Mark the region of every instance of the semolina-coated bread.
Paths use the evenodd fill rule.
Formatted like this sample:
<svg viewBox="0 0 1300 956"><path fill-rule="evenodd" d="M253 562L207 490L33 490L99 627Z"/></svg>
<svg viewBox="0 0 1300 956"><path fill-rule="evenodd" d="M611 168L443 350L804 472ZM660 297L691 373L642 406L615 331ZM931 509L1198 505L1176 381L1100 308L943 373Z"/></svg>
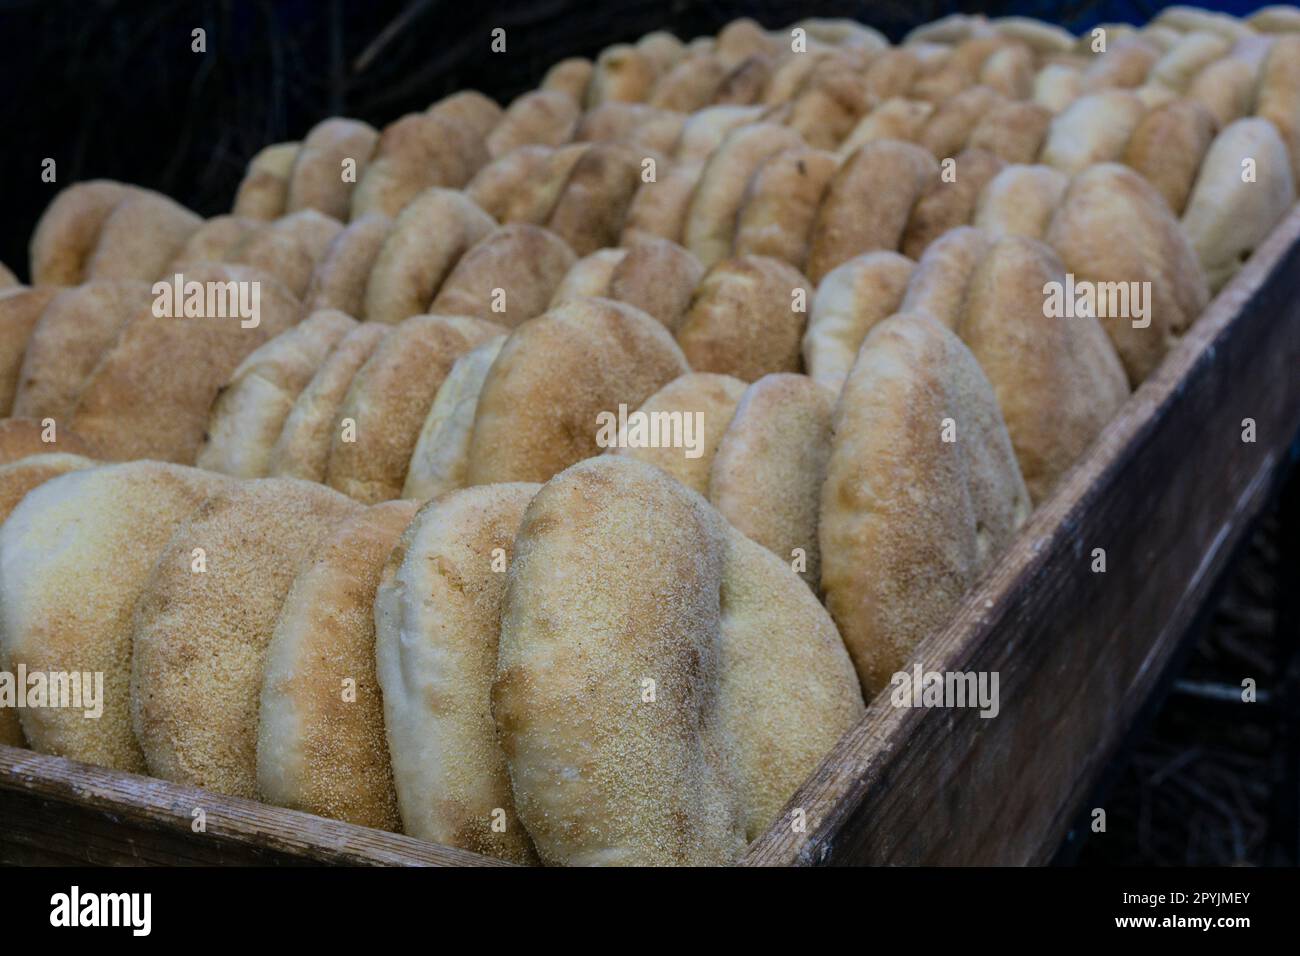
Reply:
<svg viewBox="0 0 1300 956"><path fill-rule="evenodd" d="M1295 202L1296 194L1287 147L1276 127L1267 119L1252 116L1232 123L1215 137L1200 167L1181 225L1200 261L1212 294L1222 288L1267 236ZM1243 182L1243 163L1254 160L1255 180Z"/></svg>
<svg viewBox="0 0 1300 956"><path fill-rule="evenodd" d="M621 246L632 246L649 238L660 238L680 243L683 237L692 197L702 169L699 163L675 162L671 168L657 174L655 181L641 183L629 204L621 238Z"/></svg>
<svg viewBox="0 0 1300 956"><path fill-rule="evenodd" d="M645 102L657 78L656 61L640 49L629 44L614 44L604 49L595 60L593 71L585 93L587 107L591 108L607 102Z"/></svg>
<svg viewBox="0 0 1300 956"><path fill-rule="evenodd" d="M990 180L979 196L972 223L991 237L1014 235L1040 239L1044 236L1070 182L1068 175L1049 166L1034 164L1015 164L1006 167Z"/></svg>
<svg viewBox="0 0 1300 956"><path fill-rule="evenodd" d="M495 220L502 223L514 221L519 218L512 211L520 193L531 191L542 177L557 150L541 145L526 145L495 158L476 173L464 188L464 194Z"/></svg>
<svg viewBox="0 0 1300 956"><path fill-rule="evenodd" d="M342 223L314 209L306 208L289 214L248 235L229 255L230 261L251 267L278 279L300 300L307 291L318 262L343 229Z"/></svg>
<svg viewBox="0 0 1300 956"><path fill-rule="evenodd" d="M62 453L32 455L0 465L0 525L4 522L28 493L45 482L68 472L93 467L98 463L78 455ZM0 707L0 746L26 747L27 743L16 708ZM5 660L3 633L0 629L0 671L13 673L12 666Z"/></svg>
<svg viewBox="0 0 1300 956"><path fill-rule="evenodd" d="M202 283L210 290L228 290L237 282L251 294L254 282L260 299L257 325L246 327L239 315L183 317L146 315L135 317L123 328L114 345L103 356L83 388L70 422L73 429L110 460L147 458L184 463L193 462L205 436L211 404L244 357L266 341L297 323L301 304L276 279L245 267L210 264L188 272L185 280Z"/></svg>
<svg viewBox="0 0 1300 956"><path fill-rule="evenodd" d="M159 278L190 236L201 226L202 218L164 195L137 189L115 206L103 222L96 245L85 266L84 279L133 279L149 281Z"/></svg>
<svg viewBox="0 0 1300 956"><path fill-rule="evenodd" d="M27 494L0 528L0 642L10 666L25 665L30 672L103 673L101 715L88 720L80 708L34 708L19 712L25 733L33 749L119 770L142 773L147 766L132 729L129 692L133 651L132 611L152 571L155 559L178 525L225 479L194 469L146 460L74 471L50 479Z"/></svg>
<svg viewBox="0 0 1300 956"><path fill-rule="evenodd" d="M867 144L847 158L831 182L814 224L808 263L808 277L816 284L834 267L858 255L877 250L899 250L914 205L939 174L939 166L931 154L917 145L891 140L882 140Z"/></svg>
<svg viewBox="0 0 1300 956"><path fill-rule="evenodd" d="M267 477L270 472L272 450L298 397L335 346L358 323L339 311L317 312L261 346L243 360L214 402L204 443L196 459L197 467L241 478Z"/></svg>
<svg viewBox="0 0 1300 956"><path fill-rule="evenodd" d="M502 326L474 317L420 315L401 322L382 340L352 381L338 413L340 422L350 423L351 428L337 428L333 433L324 481L332 487L368 505L400 497L417 440L438 391L457 358L504 331Z"/></svg>
<svg viewBox="0 0 1300 956"><path fill-rule="evenodd" d="M304 298L305 314L326 310L336 310L360 320L365 318L365 291L372 270L382 248L393 229L393 222L382 214L365 214L354 220L339 232L316 261Z"/></svg>
<svg viewBox="0 0 1300 956"><path fill-rule="evenodd" d="M819 61L793 102L785 121L789 128L799 134L807 145L820 149L833 150L876 103L868 91L858 57L834 56Z"/></svg>
<svg viewBox="0 0 1300 956"><path fill-rule="evenodd" d="M589 143L604 142L620 144L641 152L666 156L671 155L676 146L687 118L686 114L645 104L610 102L589 111L583 115L573 137L576 141Z"/></svg>
<svg viewBox="0 0 1300 956"><path fill-rule="evenodd" d="M811 289L808 279L786 263L768 257L744 256L722 261L712 268L698 285L691 307L676 337L692 369L731 375L748 383L772 372L797 372L801 369L800 344L807 321L806 305Z"/></svg>
<svg viewBox="0 0 1300 956"><path fill-rule="evenodd" d="M606 289L583 294L604 296L639 308L658 320L671 332L676 332L683 323L696 288L705 273L704 267L694 255L673 241L650 237L636 244L614 262Z"/></svg>
<svg viewBox="0 0 1300 956"><path fill-rule="evenodd" d="M1031 500L1036 504L1044 500L1064 472L1074 464L1129 396L1128 382L1115 350L1098 320L1092 314L1045 316L1042 293L1048 283L1065 284L1064 267L1051 248L1038 240L1006 236L994 244L972 274L966 303L956 329L991 383Z"/></svg>
<svg viewBox="0 0 1300 956"><path fill-rule="evenodd" d="M285 211L291 213L304 209L314 209L340 222L349 218L352 195L356 184L362 177L379 138L379 132L363 121L337 117L331 117L319 123L308 133L296 155L289 176L286 198Z"/></svg>
<svg viewBox="0 0 1300 956"><path fill-rule="evenodd" d="M491 687L496 671L502 602L508 579L505 572L524 511L539 485L507 482L455 491L424 505L404 532L383 569L374 603L375 657L383 698L385 724L403 830L409 835L521 863L537 862L532 842L516 814L506 762L491 715Z"/></svg>
<svg viewBox="0 0 1300 956"><path fill-rule="evenodd" d="M1186 94L1187 99L1198 103L1208 111L1215 121L1217 129L1221 129L1230 123L1251 113L1254 106L1257 82L1257 69L1243 60L1233 57L1227 57L1209 65L1199 72L1189 87Z"/></svg>
<svg viewBox="0 0 1300 956"><path fill-rule="evenodd" d="M257 796L258 714L267 650L286 597L300 570L314 558L339 525L360 513L362 506L320 485L287 479L260 479L224 484L179 525L161 550L135 605L130 690L132 725L151 776L247 798Z"/></svg>
<svg viewBox="0 0 1300 956"><path fill-rule="evenodd" d="M0 415L10 415L21 374L21 369L30 337L47 305L60 291L59 287L51 285L37 288L18 286L0 290Z"/></svg>
<svg viewBox="0 0 1300 956"><path fill-rule="evenodd" d="M818 601L782 561L732 528L704 499L654 467L618 456L604 456L577 464L547 483L531 501L516 538L503 609L492 711L508 766L517 810L544 864L664 865L731 863L768 824L814 765L863 711L860 691L834 626Z"/></svg>
<svg viewBox="0 0 1300 956"><path fill-rule="evenodd" d="M1105 53L1094 56L1092 61L1085 70L1082 82L1084 89L1094 91L1115 88L1127 89L1139 86L1144 82L1161 53L1160 49L1148 39L1137 36L1116 36L1112 33L1112 38Z"/></svg>
<svg viewBox="0 0 1300 956"><path fill-rule="evenodd" d="M682 128L675 152L675 158L682 163L703 166L716 151L730 132L744 125L760 122L767 116L767 111L759 106L743 106L723 105L705 108L689 116Z"/></svg>
<svg viewBox="0 0 1300 956"><path fill-rule="evenodd" d="M318 552L311 555L289 589L267 648L257 727L257 788L260 797L272 804L388 831L401 830L385 731L383 697L376 673L376 634L373 607L380 576L395 545L418 508L414 502L393 501L371 507L340 523L323 541Z"/></svg>
<svg viewBox="0 0 1300 956"><path fill-rule="evenodd" d="M581 105L585 100L585 93L593 68L591 61L583 57L569 57L558 62L548 69L540 85L540 89L564 92Z"/></svg>
<svg viewBox="0 0 1300 956"><path fill-rule="evenodd" d="M88 264L95 251L103 225L117 206L125 199L140 192L136 187L110 180L93 180L74 184L60 191L42 214L33 232L29 248L32 286L69 286L79 284L86 277Z"/></svg>
<svg viewBox="0 0 1300 956"><path fill-rule="evenodd" d="M933 104L896 95L884 101L867 113L837 148L836 153L841 160L851 155L866 144L880 140L917 141L935 109Z"/></svg>
<svg viewBox="0 0 1300 956"><path fill-rule="evenodd" d="M49 420L38 421L26 418L8 417L0 420L0 464L15 462L28 456L60 452L98 458L93 447L80 436L66 427Z"/></svg>
<svg viewBox="0 0 1300 956"><path fill-rule="evenodd" d="M709 477L714 455L746 388L746 383L730 376L704 372L692 372L672 380L648 398L637 411L649 422L664 422L654 426L658 431L656 445L650 445L651 435L637 437L635 430L629 427L626 444L612 451L656 466L702 495L708 495Z"/></svg>
<svg viewBox="0 0 1300 956"><path fill-rule="evenodd" d="M825 605L838 626L868 696L881 692L923 638L942 628L977 575L1001 551L1030 512L1030 503L993 390L971 353L954 334L924 313L902 313L877 325L864 343L834 410L831 451L822 496L819 528ZM942 440L948 425L955 429L954 441Z"/></svg>
<svg viewBox="0 0 1300 956"><path fill-rule="evenodd" d="M1053 119L1038 161L1073 176L1094 164L1116 161L1120 159L1146 111L1140 98L1129 90L1108 90L1082 96Z"/></svg>
<svg viewBox="0 0 1300 956"><path fill-rule="evenodd" d="M989 249L990 239L982 230L972 227L959 227L932 243L914 270L898 308L900 312L923 312L950 329L955 328L961 314L973 269Z"/></svg>
<svg viewBox="0 0 1300 956"><path fill-rule="evenodd" d="M1033 102L1047 109L1053 116L1060 113L1082 94L1083 86L1083 71L1075 66L1059 63L1049 63L1041 68L1037 74L1034 83Z"/></svg>
<svg viewBox="0 0 1300 956"><path fill-rule="evenodd" d="M968 140L982 119L991 111L1005 102L1005 97L986 86L976 85L960 92L945 101L940 101L915 141L939 160L955 156L965 148Z"/></svg>
<svg viewBox="0 0 1300 956"><path fill-rule="evenodd" d="M1004 166L1004 162L992 153L981 149L966 149L953 158L953 178L941 175L928 184L913 208L903 235L900 249L908 258L919 259L931 243L954 228L969 224L973 218L979 197L987 184Z"/></svg>
<svg viewBox="0 0 1300 956"><path fill-rule="evenodd" d="M472 126L458 118L431 113L409 113L385 127L380 135L372 157L352 192L351 203L352 219L374 211L395 219L405 206L426 190L436 187L459 189L488 161L487 149L480 134Z"/></svg>
<svg viewBox="0 0 1300 956"><path fill-rule="evenodd" d="M559 284L577 259L565 241L548 229L527 223L512 223L497 228L467 250L444 281L429 310L437 314L475 316L512 328L544 311Z"/></svg>
<svg viewBox="0 0 1300 956"><path fill-rule="evenodd" d="M806 266L813 224L829 184L838 168L838 161L834 153L805 147L795 147L772 156L754 173L741 204L735 232L734 247L736 255L759 255L777 258L800 270Z"/></svg>
<svg viewBox="0 0 1300 956"><path fill-rule="evenodd" d="M1170 346L1182 335L1208 303L1209 293L1204 275L1189 240L1158 191L1127 166L1111 163L1095 165L1074 177L1045 237L1055 249L1069 274L1092 283L1150 283L1149 323L1126 316L1100 315L1134 388L1154 369Z"/></svg>
<svg viewBox="0 0 1300 956"><path fill-rule="evenodd" d="M709 500L736 529L786 562L814 591L820 587L820 546L817 531L821 491L830 451L831 423L835 394L806 376L782 373L762 377L745 390L713 458L707 493Z"/></svg>
<svg viewBox="0 0 1300 956"><path fill-rule="evenodd" d="M428 115L453 122L463 127L470 136L481 143L500 123L505 112L494 100L481 92L470 89L450 94L432 104L426 111Z"/></svg>
<svg viewBox="0 0 1300 956"><path fill-rule="evenodd" d="M396 323L410 316L425 313L441 285L464 253L496 228L492 219L461 192L449 189L435 188L423 192L406 206L398 216L376 259L366 287L364 313L368 321Z"/></svg>
<svg viewBox="0 0 1300 956"><path fill-rule="evenodd" d="M808 326L802 341L803 364L812 380L828 389L833 396L838 394L855 360L859 347L872 327L897 312L916 266L912 260L898 253L887 251L878 251L855 257L832 270L820 283L814 296Z"/></svg>
<svg viewBox="0 0 1300 956"><path fill-rule="evenodd" d="M1140 174L1158 190L1176 217L1182 215L1199 169L1216 131L1215 118L1203 107L1191 99L1176 99L1147 113L1136 127L1121 160Z"/></svg>
<svg viewBox="0 0 1300 956"><path fill-rule="evenodd" d="M584 256L597 249L616 245L623 228L628 207L641 182L642 157L629 147L611 143L595 143L584 149L573 164L546 221L547 228L563 239L577 255Z"/></svg>
<svg viewBox="0 0 1300 956"><path fill-rule="evenodd" d="M265 147L250 160L244 177L238 189L232 211L235 216L258 220L274 220L286 212L290 175L301 144L297 142L285 142Z"/></svg>
<svg viewBox="0 0 1300 956"><path fill-rule="evenodd" d="M458 357L438 390L418 437L409 464L402 492L402 498L426 501L466 485L470 441L480 393L489 371L507 337L499 334Z"/></svg>
<svg viewBox="0 0 1300 956"><path fill-rule="evenodd" d="M1254 115L1272 122L1282 136L1288 148L1295 184L1300 190L1300 34L1284 34L1274 40L1260 68L1254 103Z"/></svg>
<svg viewBox="0 0 1300 956"><path fill-rule="evenodd" d="M629 254L629 250L621 248L609 248L598 250L576 261L561 280L552 297L550 304L551 308L577 298L608 297L614 271Z"/></svg>
<svg viewBox="0 0 1300 956"><path fill-rule="evenodd" d="M757 170L778 153L804 145L800 136L791 129L771 123L755 123L731 131L704 165L687 214L683 244L708 268L731 255L737 220L751 178Z"/></svg>
<svg viewBox="0 0 1300 956"><path fill-rule="evenodd" d="M600 413L618 415L620 403L632 411L667 382L691 370L685 357L667 329L640 309L605 299L576 299L556 307L512 331L495 360L480 393L470 445L467 485L517 481L544 481L575 462L599 454Z"/></svg>
<svg viewBox="0 0 1300 956"><path fill-rule="evenodd" d="M1177 93L1184 92L1198 73L1211 63L1224 57L1232 48L1232 41L1214 33L1195 30L1185 34L1155 62L1148 76L1150 82L1164 86Z"/></svg>
<svg viewBox="0 0 1300 956"><path fill-rule="evenodd" d="M689 114L704 108L717 101L721 90L728 77L728 67L713 53L693 52L685 55L657 78L646 101L650 106Z"/></svg>
<svg viewBox="0 0 1300 956"><path fill-rule="evenodd" d="M1038 157L1054 115L1047 107L1025 100L1014 100L996 105L981 116L969 135L966 145L968 149L989 151L1006 163L1033 163Z"/></svg>
<svg viewBox="0 0 1300 956"><path fill-rule="evenodd" d="M184 273L201 263L231 261L237 250L245 247L257 233L268 227L268 221L233 215L220 215L204 221L185 241L161 275L165 279L170 279L177 273Z"/></svg>
<svg viewBox="0 0 1300 956"><path fill-rule="evenodd" d="M148 284L137 280L94 280L82 285L63 290L46 306L28 341L12 407L12 415L40 421L48 417L64 423L71 416L85 383L102 357L113 345L122 328L133 318L149 314L153 298Z"/></svg>
<svg viewBox="0 0 1300 956"><path fill-rule="evenodd" d="M713 102L722 105L750 105L760 102L774 70L776 62L774 58L765 54L756 54L742 60L727 72L713 97Z"/></svg>
<svg viewBox="0 0 1300 956"><path fill-rule="evenodd" d="M354 378L393 327L384 323L362 323L347 333L325 359L298 396L283 425L270 454L269 475L273 477L288 477L324 483L333 436L339 429L340 410Z"/></svg>
<svg viewBox="0 0 1300 956"><path fill-rule="evenodd" d="M564 144L572 139L581 115L580 107L571 95L560 91L542 89L525 93L515 99L496 126L486 137L486 148L493 159L505 155L522 146L539 145L554 147Z"/></svg>

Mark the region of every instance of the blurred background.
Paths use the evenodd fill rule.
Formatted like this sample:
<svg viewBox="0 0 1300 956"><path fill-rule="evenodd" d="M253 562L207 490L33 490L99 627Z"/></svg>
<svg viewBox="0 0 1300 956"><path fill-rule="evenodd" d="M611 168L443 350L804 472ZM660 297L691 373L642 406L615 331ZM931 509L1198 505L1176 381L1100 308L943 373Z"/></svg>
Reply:
<svg viewBox="0 0 1300 956"><path fill-rule="evenodd" d="M1105 21L1144 23L1166 4L1138 2L989 3L685 0L285 0L0 0L0 260L26 278L28 238L41 212L59 187L78 180L105 177L151 187L208 216L228 211L248 159L266 144L299 139L322 118L343 114L381 126L458 89L478 88L503 104L536 85L549 66L567 55L593 56L606 46L664 28L687 40L743 15L775 28L807 16L850 17L872 25L896 41L912 27L955 11L1026 15L1060 24L1077 33ZM1058 862L1086 864L1297 864L1297 635L1295 547L1284 557L1279 545L1300 535L1295 514L1269 516L1221 587L1222 597L1201 620L1180 661L1095 794L1081 796L1081 807L1107 807L1107 833L1077 827L1062 846ZM1238 696L1242 675L1254 676L1265 693L1257 705L1243 706ZM497 26L507 30L507 54L488 53L489 34ZM49 156L58 163L58 184L40 182L41 162ZM1264 4L1237 1L1211 8L1240 15ZM191 30L206 30L207 53L191 52Z"/></svg>

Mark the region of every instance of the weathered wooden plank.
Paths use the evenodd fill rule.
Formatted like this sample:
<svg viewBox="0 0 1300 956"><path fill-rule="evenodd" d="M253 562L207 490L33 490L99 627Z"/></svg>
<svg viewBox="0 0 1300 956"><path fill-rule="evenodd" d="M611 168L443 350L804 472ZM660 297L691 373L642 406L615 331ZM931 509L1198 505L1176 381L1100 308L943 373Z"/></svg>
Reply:
<svg viewBox="0 0 1300 956"><path fill-rule="evenodd" d="M480 855L419 840L138 775L130 774L0 745L0 863L150 865L173 864L316 864L486 866L509 865ZM206 833L192 832L195 808L204 810Z"/></svg>
<svg viewBox="0 0 1300 956"><path fill-rule="evenodd" d="M994 719L981 719L974 710L900 709L879 698L787 805L806 813L807 833L792 833L789 812L749 849L747 865L831 863L1036 863L1048 858L1132 716L1149 693L1181 634L1251 520L1263 506L1279 459L1300 423L1300 211L1295 208L1137 393L963 604L950 627L925 641L916 655L927 671L998 671L1002 712ZM1091 551L1106 548L1107 573L1091 573ZM1257 442L1242 442L1244 418L1255 419Z"/></svg>

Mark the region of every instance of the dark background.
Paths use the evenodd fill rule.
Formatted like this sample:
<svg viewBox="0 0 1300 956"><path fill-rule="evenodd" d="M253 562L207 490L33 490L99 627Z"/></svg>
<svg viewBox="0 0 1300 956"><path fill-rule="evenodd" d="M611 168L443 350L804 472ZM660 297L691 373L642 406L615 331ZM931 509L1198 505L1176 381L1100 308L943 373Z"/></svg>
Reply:
<svg viewBox="0 0 1300 956"><path fill-rule="evenodd" d="M27 240L43 208L63 184L103 176L162 190L207 217L228 211L248 158L269 143L302 138L315 123L331 115L351 115L377 127L459 89L478 88L503 103L536 85L551 63L664 28L687 40L746 14L773 28L807 16L848 16L874 26L896 41L912 27L956 11L1023 15L1056 22L1077 33L1106 20L1144 23L1166 4L1116 1L1096 3L740 2L520 0L203 0L153 4L134 0L0 0L0 259L25 278ZM1300 569L1279 565L1279 517L1266 520L1223 586L1222 597L1190 638L1182 662L1086 807L1106 806L1109 832L1098 836L1078 827L1061 849L1060 861L1089 864L1296 863L1296 695L1248 707L1216 701L1215 695L1239 686L1241 674L1259 675L1261 687L1278 685L1297 639L1280 627L1275 608L1300 579ZM495 26L507 29L508 53L490 54L489 33ZM58 161L58 184L40 182L43 158ZM191 29L207 30L207 54L191 53ZM1239 15L1264 4L1239 1L1215 7Z"/></svg>

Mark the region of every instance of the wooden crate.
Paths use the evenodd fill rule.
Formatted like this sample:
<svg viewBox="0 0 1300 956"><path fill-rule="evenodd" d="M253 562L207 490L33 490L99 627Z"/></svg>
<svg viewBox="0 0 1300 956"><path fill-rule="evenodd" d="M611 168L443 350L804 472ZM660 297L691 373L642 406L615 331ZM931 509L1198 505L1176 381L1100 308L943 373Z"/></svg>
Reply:
<svg viewBox="0 0 1300 956"><path fill-rule="evenodd" d="M786 813L748 849L744 865L1043 863L1050 857L1136 712L1141 707L1229 556L1267 501L1274 478L1300 423L1300 212L1297 207L1147 380L963 603L948 628L923 642L915 657L926 671L998 671L1001 714L984 720L972 709L901 709L879 697L789 802ZM505 865L471 853L179 785L0 746L0 861L26 863ZM1093 548L1106 550L1107 572L1091 572ZM1255 421L1256 442L1242 442L1243 418ZM205 810L206 833L191 830L197 808ZM797 807L808 825L795 833L790 822Z"/></svg>

